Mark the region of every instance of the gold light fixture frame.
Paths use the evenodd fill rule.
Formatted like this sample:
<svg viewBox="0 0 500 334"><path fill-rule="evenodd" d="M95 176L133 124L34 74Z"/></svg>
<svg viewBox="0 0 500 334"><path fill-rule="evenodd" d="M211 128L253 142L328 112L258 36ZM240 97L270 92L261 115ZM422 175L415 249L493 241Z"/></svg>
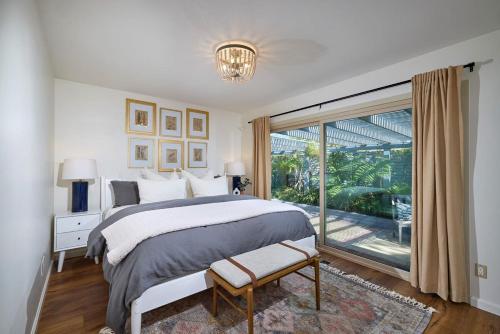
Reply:
<svg viewBox="0 0 500 334"><path fill-rule="evenodd" d="M257 55L257 50L254 45L246 41L232 40L233 41L228 41L218 44L215 48L215 56L216 66L221 78L228 81L238 83L250 80L254 75L256 67Z"/></svg>

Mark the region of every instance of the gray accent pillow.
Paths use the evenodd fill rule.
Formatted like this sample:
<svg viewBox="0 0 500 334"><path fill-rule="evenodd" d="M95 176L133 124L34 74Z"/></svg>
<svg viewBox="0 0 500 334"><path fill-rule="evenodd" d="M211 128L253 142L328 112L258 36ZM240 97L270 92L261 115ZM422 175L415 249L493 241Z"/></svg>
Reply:
<svg viewBox="0 0 500 334"><path fill-rule="evenodd" d="M117 207L127 205L132 205L139 204L140 200L139 194L138 185L136 181L111 181L113 191L114 199L114 207Z"/></svg>

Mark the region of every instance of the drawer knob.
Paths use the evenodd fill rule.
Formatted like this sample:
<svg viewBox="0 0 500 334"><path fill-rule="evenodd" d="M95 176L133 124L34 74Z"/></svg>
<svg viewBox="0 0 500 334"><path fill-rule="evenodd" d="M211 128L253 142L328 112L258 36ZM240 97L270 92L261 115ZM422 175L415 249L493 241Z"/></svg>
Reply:
<svg viewBox="0 0 500 334"><path fill-rule="evenodd" d="M78 240L80 240L80 237L78 237Z"/></svg>
<svg viewBox="0 0 500 334"><path fill-rule="evenodd" d="M81 225L81 222L78 222L78 225Z"/></svg>

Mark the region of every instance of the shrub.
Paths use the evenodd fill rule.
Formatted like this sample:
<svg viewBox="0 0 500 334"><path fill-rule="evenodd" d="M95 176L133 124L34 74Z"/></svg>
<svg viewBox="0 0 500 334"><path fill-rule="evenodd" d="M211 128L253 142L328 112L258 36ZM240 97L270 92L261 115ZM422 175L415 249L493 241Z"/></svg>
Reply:
<svg viewBox="0 0 500 334"><path fill-rule="evenodd" d="M360 148L354 151L334 151L328 154L325 169L326 175L325 196L327 208L391 218L392 210L391 195L411 195L411 148L405 148L391 149L387 156L382 149ZM317 146L310 144L305 151L290 154L272 155L272 181L273 197L281 200L319 206L319 154Z"/></svg>

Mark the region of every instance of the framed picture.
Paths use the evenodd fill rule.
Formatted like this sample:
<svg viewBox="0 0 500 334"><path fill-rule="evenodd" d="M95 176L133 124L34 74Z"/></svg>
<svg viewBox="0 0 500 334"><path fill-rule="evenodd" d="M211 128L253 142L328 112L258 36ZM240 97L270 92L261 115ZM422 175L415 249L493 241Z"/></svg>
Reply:
<svg viewBox="0 0 500 334"><path fill-rule="evenodd" d="M201 142L188 142L188 168L207 168L207 143Z"/></svg>
<svg viewBox="0 0 500 334"><path fill-rule="evenodd" d="M128 168L143 168L145 167L150 168L154 168L154 140L146 138L129 138L128 159Z"/></svg>
<svg viewBox="0 0 500 334"><path fill-rule="evenodd" d="M156 104L154 103L142 101L131 99L126 99L126 133L145 135L155 135L156 131Z"/></svg>
<svg viewBox="0 0 500 334"><path fill-rule="evenodd" d="M209 140L209 113L205 111L197 110L187 108L187 137L195 139L204 139Z"/></svg>
<svg viewBox="0 0 500 334"><path fill-rule="evenodd" d="M182 137L182 113L181 111L163 108L160 108L160 128L159 135L167 137Z"/></svg>
<svg viewBox="0 0 500 334"><path fill-rule="evenodd" d="M158 142L158 172L169 172L174 171L178 168L183 169L184 167L184 141L168 140L161 140L161 138Z"/></svg>

